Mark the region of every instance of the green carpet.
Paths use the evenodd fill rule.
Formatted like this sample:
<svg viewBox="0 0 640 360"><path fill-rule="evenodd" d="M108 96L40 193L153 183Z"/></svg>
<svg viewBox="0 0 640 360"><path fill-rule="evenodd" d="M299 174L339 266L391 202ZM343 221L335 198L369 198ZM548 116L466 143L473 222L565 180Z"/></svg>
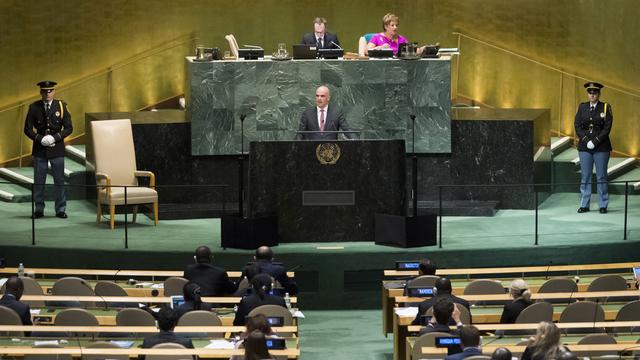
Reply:
<svg viewBox="0 0 640 360"><path fill-rule="evenodd" d="M351 310L347 311L305 311L306 318L300 320L299 332L301 339L301 358L305 360L324 360L328 359L337 360L350 360L354 359L371 360L387 360L393 358L393 348L392 337L385 338L382 334L382 313L378 310Z"/></svg>

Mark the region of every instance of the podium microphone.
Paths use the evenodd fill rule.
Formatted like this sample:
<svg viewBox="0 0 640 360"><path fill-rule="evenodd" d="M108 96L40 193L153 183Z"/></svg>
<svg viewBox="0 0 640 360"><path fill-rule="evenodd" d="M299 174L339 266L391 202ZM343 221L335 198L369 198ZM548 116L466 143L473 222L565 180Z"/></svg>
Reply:
<svg viewBox="0 0 640 360"><path fill-rule="evenodd" d="M343 50L343 48L341 48L339 44L335 43L334 41L330 41L331 44L335 46L339 49Z"/></svg>

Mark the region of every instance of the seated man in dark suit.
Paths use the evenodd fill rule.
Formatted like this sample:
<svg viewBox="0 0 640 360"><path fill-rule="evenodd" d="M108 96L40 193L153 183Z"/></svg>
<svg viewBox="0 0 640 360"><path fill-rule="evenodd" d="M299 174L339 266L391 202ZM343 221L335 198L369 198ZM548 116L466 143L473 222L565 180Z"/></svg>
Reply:
<svg viewBox="0 0 640 360"><path fill-rule="evenodd" d="M435 262L428 258L427 258L420 260L418 271L418 276L408 280L407 281L405 285L404 294L407 295L407 285L409 285L411 281L421 276L429 275L434 276L435 276L437 268Z"/></svg>
<svg viewBox="0 0 640 360"><path fill-rule="evenodd" d="M337 35L331 33L326 31L327 25L326 19L321 17L314 18L314 32L310 32L305 34L301 40L301 44L310 45L315 45L319 49L325 49L340 48L338 39Z"/></svg>
<svg viewBox="0 0 640 360"><path fill-rule="evenodd" d="M435 286L436 294L435 296L420 303L418 307L418 312L415 319L412 323L414 325L420 325L420 318L425 315L428 309L435 305L436 302L443 298L448 299L454 303L460 304L470 310L470 306L469 302L452 294L452 288L450 280L447 278L442 277L436 280Z"/></svg>
<svg viewBox="0 0 640 360"><path fill-rule="evenodd" d="M201 246L196 249L194 258L196 263L187 265L183 276L187 279L199 285L200 287L201 296L221 296L233 294L236 290L236 286L229 278L224 268L212 265L213 256L210 249L206 246Z"/></svg>
<svg viewBox="0 0 640 360"><path fill-rule="evenodd" d="M479 346L480 342L480 337L478 329L474 326L470 325L466 325L461 328L459 332L460 336L461 344L463 349L461 353L450 355L445 358L445 360L460 360L469 357L473 356L482 355L482 351L481 351Z"/></svg>
<svg viewBox="0 0 640 360"><path fill-rule="evenodd" d="M286 304L284 298L273 295L269 295L269 291L271 290L272 277L265 273L261 273L253 277L252 282L252 294L242 298L238 306L233 323L234 326L243 326L246 322L246 318L251 311L257 307L263 305L278 305L286 308Z"/></svg>
<svg viewBox="0 0 640 360"><path fill-rule="evenodd" d="M164 343L176 343L192 349L194 348L191 339L178 335L173 332L178 320L177 314L172 309L164 305L156 315L157 324L160 331L159 333L145 338L141 346L143 348L151 348L156 345ZM144 360L144 355L140 355L138 358Z"/></svg>
<svg viewBox="0 0 640 360"><path fill-rule="evenodd" d="M460 319L460 312L451 300L444 298L440 298L433 307L433 316L430 322L420 331L419 335L421 335L432 332L442 332L454 334L458 334L456 330L451 331L449 323L453 320L458 327L462 326Z"/></svg>
<svg viewBox="0 0 640 360"><path fill-rule="evenodd" d="M303 113L300 120L298 131L315 131L315 133L298 133L295 140L335 140L339 137L336 131L350 131L349 126L341 109L329 104L331 97L329 88L324 85L317 87L315 95L316 106L306 109ZM354 139L357 137L352 132L343 134L350 139Z"/></svg>
<svg viewBox="0 0 640 360"><path fill-rule="evenodd" d="M273 263L273 253L269 246L262 246L256 249L254 259L259 268L261 273L265 273L269 275L274 279L279 282L290 295L294 295L297 294L297 285L293 279L289 278L283 265ZM243 268L243 276L246 276L248 267Z"/></svg>
<svg viewBox="0 0 640 360"><path fill-rule="evenodd" d="M0 300L0 305L12 309L17 313L21 320L23 325L32 325L30 310L29 306L19 301L24 291L24 285L22 280L16 276L12 276L5 282L6 288L5 293Z"/></svg>

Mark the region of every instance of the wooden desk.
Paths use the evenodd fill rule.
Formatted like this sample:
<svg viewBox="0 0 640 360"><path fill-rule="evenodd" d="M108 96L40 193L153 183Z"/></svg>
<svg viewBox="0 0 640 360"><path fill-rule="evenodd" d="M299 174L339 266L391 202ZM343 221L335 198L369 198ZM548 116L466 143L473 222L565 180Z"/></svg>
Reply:
<svg viewBox="0 0 640 360"><path fill-rule="evenodd" d="M89 302L93 302L101 304L110 303L171 303L171 297L134 297L124 296L120 297L114 296L107 296L103 297L97 296L65 296L43 295L23 295L20 301L52 301L61 302L66 301ZM202 297L202 302L213 304L238 304L242 298L240 297ZM291 304L297 304L297 297L291 297Z"/></svg>
<svg viewBox="0 0 640 360"><path fill-rule="evenodd" d="M116 317L119 309L110 308L112 309L87 309L97 318L98 322L101 326L116 326ZM33 324L51 324L45 326L50 326L55 322L55 318L60 311L65 308L50 308L45 310L41 310L40 314L36 314L31 316ZM232 308L218 308L216 311L223 325L227 326L232 325L235 317L235 314Z"/></svg>
<svg viewBox="0 0 640 360"><path fill-rule="evenodd" d="M0 354L11 356L22 356L30 354L59 355L65 354L80 358L83 355L128 355L135 358L139 355L196 355L202 358L216 358L227 359L234 355L244 355L244 349L206 349L202 348L194 349L143 349L139 348L119 349L89 348L70 347L60 348L43 348L21 347L0 347ZM276 356L285 356L290 359L297 359L300 355L300 349L273 350L269 351L270 354Z"/></svg>
<svg viewBox="0 0 640 360"><path fill-rule="evenodd" d="M578 273L581 271L592 271L603 270L626 269L630 270L635 267L640 267L640 262L626 262L624 263L585 264L581 265L563 265L516 267L480 268L437 269L436 275L440 276L463 275L485 275L508 274L521 274L523 278L525 273L546 273L551 274L555 272L567 272L574 271ZM389 277L418 276L418 270L403 271L393 270L384 270L384 275Z"/></svg>
<svg viewBox="0 0 640 360"><path fill-rule="evenodd" d="M394 312L393 321L393 333L394 355L394 360L405 359L405 341L409 333L409 326L415 317L409 316L400 316ZM493 327L499 322L503 307L501 306L472 306L471 311L474 326L480 326L483 324L492 324ZM614 320L618 311L624 304L605 304L603 307L605 311L605 320ZM555 304L553 317L554 321L558 321L562 312L566 306L565 304ZM588 323L592 326L593 323Z"/></svg>
<svg viewBox="0 0 640 360"><path fill-rule="evenodd" d="M65 326L43 325L0 325L0 331L13 332L57 332L64 333L68 332L101 333L157 333L158 329L154 326ZM177 326L174 331L177 333L236 333L245 331L245 326L222 325L224 326ZM271 327L277 333L298 333L298 327L296 326Z"/></svg>
<svg viewBox="0 0 640 360"><path fill-rule="evenodd" d="M617 344L605 344L579 345L577 344L571 345L570 350L573 352L584 352L607 351L617 352L626 351L633 351L632 347L637 350L640 346L640 345L634 346L628 343L621 343ZM447 348L423 347L421 352L425 355L441 355L446 356L447 352ZM484 355L490 355L498 348L504 346L494 345L493 344L481 347ZM508 347L514 355L523 353L527 346L519 345L509 345Z"/></svg>
<svg viewBox="0 0 640 360"><path fill-rule="evenodd" d="M106 269L82 269L44 268L25 268L25 274L32 274L36 277L42 275L91 276L97 278L102 277L107 280L112 280L116 277L148 277L152 279L159 278L166 278L174 276L180 277L184 274L182 270L128 270ZM11 267L0 268L0 274L10 274L14 275L18 273L18 268ZM227 271L229 278L240 278L242 271ZM295 277L295 272L286 272L289 277Z"/></svg>
<svg viewBox="0 0 640 360"><path fill-rule="evenodd" d="M393 307L396 297L404 295L404 284L407 280L383 280L382 285L382 301L383 323L383 336L392 332ZM470 279L451 279L452 285L452 293L457 296L463 295L464 289L472 280ZM543 277L524 278L533 294L537 293L542 284L550 279ZM588 276L582 276L578 285L578 292L586 292L590 283L600 275L590 275ZM628 273L618 274L626 278L631 290L636 280ZM503 287L508 288L513 278L506 278L504 279L494 279L501 282ZM385 275L387 271L391 272L396 270L385 270ZM403 286L399 288L389 288L396 286Z"/></svg>

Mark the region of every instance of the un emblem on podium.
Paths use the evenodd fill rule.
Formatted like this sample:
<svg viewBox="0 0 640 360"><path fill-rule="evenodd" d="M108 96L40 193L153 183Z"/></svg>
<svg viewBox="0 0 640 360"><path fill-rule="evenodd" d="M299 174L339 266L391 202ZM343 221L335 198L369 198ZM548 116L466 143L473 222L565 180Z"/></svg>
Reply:
<svg viewBox="0 0 640 360"><path fill-rule="evenodd" d="M336 164L339 159L341 155L341 150L338 144L334 143L321 143L316 148L316 156L321 165L332 165Z"/></svg>

